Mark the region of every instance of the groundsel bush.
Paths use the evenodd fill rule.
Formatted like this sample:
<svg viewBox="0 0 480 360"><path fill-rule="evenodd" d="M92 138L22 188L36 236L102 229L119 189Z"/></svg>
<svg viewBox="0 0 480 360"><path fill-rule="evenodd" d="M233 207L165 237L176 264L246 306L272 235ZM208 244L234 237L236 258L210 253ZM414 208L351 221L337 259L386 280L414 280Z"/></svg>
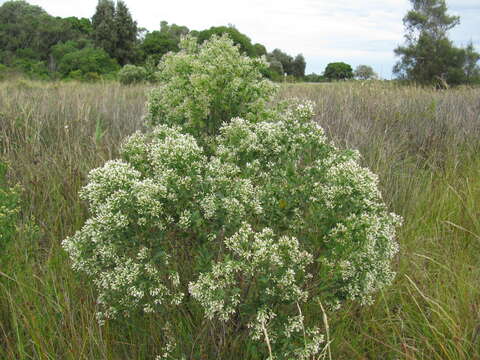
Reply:
<svg viewBox="0 0 480 360"><path fill-rule="evenodd" d="M369 303L375 291L389 284L394 276L389 264L398 249L394 237L400 219L387 211L378 189L376 176L359 165L359 154L354 151L338 149L328 141L321 127L313 119L312 103L293 102L290 106L270 116L268 121L254 122L238 117L221 125L207 153L195 138L180 127L159 125L146 134L136 133L125 141L121 149L121 159L107 162L103 167L93 170L80 195L88 202L91 216L82 229L63 243L73 262L73 267L91 276L99 291L100 319L127 316L135 311L161 312L194 305L185 299L190 296L201 306L207 319L222 326L222 334L248 333L251 340L264 342L269 355L278 359L309 359L321 353L324 343L317 318L304 318L302 309L322 301L334 308L347 299Z"/></svg>
<svg viewBox="0 0 480 360"><path fill-rule="evenodd" d="M250 58L241 54L239 48L233 45L233 41L226 35L220 37L214 36L199 46L195 37L187 36L182 39L179 45L180 49L179 53L168 53L162 59L159 65L159 77L160 85L151 92L149 102L149 117L152 124L160 124L178 125L198 138L206 134L211 135L216 134L222 123L236 117L243 117L258 121L266 111L266 104L276 92L276 86L271 82L263 78L261 71L269 66L263 58Z"/></svg>

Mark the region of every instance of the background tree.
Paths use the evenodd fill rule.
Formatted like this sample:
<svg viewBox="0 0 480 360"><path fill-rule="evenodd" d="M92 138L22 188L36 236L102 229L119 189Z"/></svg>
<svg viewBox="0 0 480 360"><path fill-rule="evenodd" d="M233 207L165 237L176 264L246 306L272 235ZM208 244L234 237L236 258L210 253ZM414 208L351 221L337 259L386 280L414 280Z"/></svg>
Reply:
<svg viewBox="0 0 480 360"><path fill-rule="evenodd" d="M396 55L401 57L400 61L396 64L393 70L398 77L423 83L437 83L445 87L449 84L458 84L466 81L465 66L467 60L466 51L468 50L455 47L448 37L447 32L460 23L459 16L448 15L445 0L410 0L412 8L403 19L406 30L405 38L406 42L404 46L399 46L394 50ZM472 46L470 54L470 60L474 52Z"/></svg>
<svg viewBox="0 0 480 360"><path fill-rule="evenodd" d="M169 38L174 39L178 45L181 39L181 37L187 35L190 31L188 27L175 24L169 25L167 21L161 21L160 26L160 32L163 34L167 34Z"/></svg>
<svg viewBox="0 0 480 360"><path fill-rule="evenodd" d="M124 65L133 62L136 56L135 45L136 47L137 29L137 23L133 20L129 10L126 5L122 0L118 0L116 7L114 21L115 21L116 41L114 55L120 65Z"/></svg>
<svg viewBox="0 0 480 360"><path fill-rule="evenodd" d="M472 43L470 42L465 49L465 56L464 71L467 83L480 83L480 67L478 66L478 62L480 59L480 54L476 52L474 48Z"/></svg>
<svg viewBox="0 0 480 360"><path fill-rule="evenodd" d="M112 73L120 69L115 60L109 57L107 53L102 49L90 47L85 47L85 48L67 53L61 59L59 63L59 72L65 77L75 78L79 80L88 79L93 80L98 79L100 75Z"/></svg>
<svg viewBox="0 0 480 360"><path fill-rule="evenodd" d="M283 76L284 72L284 69L282 64L280 61L273 57L269 57L271 58L268 58L269 66L271 70Z"/></svg>
<svg viewBox="0 0 480 360"><path fill-rule="evenodd" d="M292 75L293 73L293 64L292 64L294 60L293 57L285 53L279 49L274 49L270 54L269 58L271 59L275 59L281 63L283 68L284 73L288 75Z"/></svg>
<svg viewBox="0 0 480 360"><path fill-rule="evenodd" d="M64 26L68 27L72 35L68 36L69 40L72 39L88 38L89 39L92 37L93 31L91 20L87 18L68 17L63 19L63 21L66 25Z"/></svg>
<svg viewBox="0 0 480 360"><path fill-rule="evenodd" d="M95 46L104 49L111 57L115 57L117 42L117 31L115 17L115 3L111 0L99 0L96 9L96 11L92 18L93 34L93 38Z"/></svg>
<svg viewBox="0 0 480 360"><path fill-rule="evenodd" d="M349 79L353 78L353 71L351 66L350 65L343 62L337 62L333 63L329 63L325 69L324 73L324 77L331 81L332 80L342 80Z"/></svg>
<svg viewBox="0 0 480 360"><path fill-rule="evenodd" d="M144 39L140 46L144 60L150 59L157 63L159 62L163 55L171 51L175 52L179 50L178 45L178 41L174 38L172 38L169 34L157 30L146 34Z"/></svg>
<svg viewBox="0 0 480 360"><path fill-rule="evenodd" d="M305 75L306 62L305 59L302 54L298 54L292 63L292 75L293 75L298 78L303 78Z"/></svg>
<svg viewBox="0 0 480 360"><path fill-rule="evenodd" d="M375 72L371 66L365 65L358 65L355 70L354 73L355 78L362 80L365 80L378 78L378 76Z"/></svg>
<svg viewBox="0 0 480 360"><path fill-rule="evenodd" d="M199 43L202 43L210 39L214 35L221 36L227 34L229 38L233 40L234 44L240 47L241 52L251 57L257 56L256 49L252 43L250 38L246 35L242 33L232 25L226 26L212 27L207 30L205 30L198 32L192 32L193 36L197 37Z"/></svg>
<svg viewBox="0 0 480 360"><path fill-rule="evenodd" d="M161 21L160 25L160 29L152 32L147 32L140 45L143 61L157 64L165 54L171 51L175 52L179 51L179 46L178 46L182 36L187 35L190 31L186 26L182 26L175 24L170 25L165 21Z"/></svg>
<svg viewBox="0 0 480 360"><path fill-rule="evenodd" d="M265 46L261 44L257 43L256 43L252 46L254 46L256 56L260 56L267 55L267 50Z"/></svg>
<svg viewBox="0 0 480 360"><path fill-rule="evenodd" d="M48 69L52 70L51 51L52 46L60 42L79 37L72 24L68 19L58 18L51 16L38 6L31 5L24 1L6 1L0 8L0 62L30 75L35 75L35 73L43 75L48 75Z"/></svg>

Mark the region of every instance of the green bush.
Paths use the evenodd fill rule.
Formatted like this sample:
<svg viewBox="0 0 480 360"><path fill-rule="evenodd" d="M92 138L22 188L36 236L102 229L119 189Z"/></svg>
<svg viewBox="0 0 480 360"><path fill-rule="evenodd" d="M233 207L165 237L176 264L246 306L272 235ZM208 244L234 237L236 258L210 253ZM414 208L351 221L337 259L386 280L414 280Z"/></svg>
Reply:
<svg viewBox="0 0 480 360"><path fill-rule="evenodd" d="M24 74L30 78L43 80L45 79L49 79L50 73L49 75L48 69L44 61L40 61L32 59L26 58L15 58L12 63L12 68Z"/></svg>
<svg viewBox="0 0 480 360"><path fill-rule="evenodd" d="M181 50L177 53L170 53L165 55L159 65L160 70L159 75L160 86L151 93L149 103L150 121L154 124L180 125L183 129L196 136L203 134L213 135L217 133L222 123L238 116L257 119L266 108L266 104L276 92L276 86L262 76L261 71L267 68L267 64L260 58L250 58L240 54L240 51L226 35L220 37L214 36L209 40L198 46L196 39L190 36L183 38L179 45Z"/></svg>
<svg viewBox="0 0 480 360"><path fill-rule="evenodd" d="M80 231L63 242L72 259L74 268L90 275L99 290L100 319L113 318L137 311L158 312L189 305L184 300L186 291L203 306L207 318L224 323L231 335L238 326L249 328L254 339L263 340L262 326L268 326L273 347L278 350L303 339L302 326L308 326L311 337L305 340L317 350L321 340L316 319L302 320L298 308L319 299L335 307L347 298L368 304L373 293L391 282L394 275L388 266L397 249L394 236L398 218L387 212L377 188L377 179L370 171L358 165L358 153L336 149L329 143L320 127L312 119L311 104L298 104L287 109L273 121L254 123L238 118L223 126L215 140L215 154L208 156L191 135L182 134L179 129L160 124L147 134L138 133L127 139L122 148L122 159L107 162L104 167L92 171L81 195L88 202L92 216Z"/></svg>
<svg viewBox="0 0 480 360"><path fill-rule="evenodd" d="M375 292L392 282L394 275L389 264L399 249L395 240L395 228L401 219L388 212L379 192L377 176L359 165L359 152L338 149L327 139L322 128L313 120L313 103L292 102L270 110L265 117L266 104L255 102L251 92L258 92L264 102L275 88L252 73L253 60L244 58L225 36L208 41L199 50L194 38L183 39L181 54L168 56L162 66L163 77L168 80L151 99L150 109L161 107L164 122L145 134L137 132L122 144L119 160L112 160L89 174L88 183L81 191L81 197L87 202L91 215L81 230L63 241L75 269L89 275L98 289L99 320L129 316L135 313L187 313L198 321L198 306L212 326L212 332L221 331L224 338L234 337L240 331L249 334L245 341L264 343L262 355L278 359L310 359L321 354L325 345L318 317L304 318L302 314L309 307L322 302L334 310L347 299L369 304ZM225 110L224 116L213 119L215 127L195 127L185 121ZM194 112L200 95L206 97L200 116ZM183 105L173 101L182 93ZM208 147L201 144L206 135L202 131L208 134ZM247 118L237 116L240 108ZM251 88L245 93L238 95L245 87ZM239 102L234 107L227 100Z"/></svg>
<svg viewBox="0 0 480 360"><path fill-rule="evenodd" d="M89 73L94 73L101 75L112 73L118 70L119 67L115 60L110 58L106 52L102 49L87 47L82 49L68 53L61 58L58 68L63 77L67 77L67 76L75 78L88 80Z"/></svg>
<svg viewBox="0 0 480 360"><path fill-rule="evenodd" d="M144 82L147 80L147 71L144 67L127 64L119 71L118 76L120 83L126 85Z"/></svg>

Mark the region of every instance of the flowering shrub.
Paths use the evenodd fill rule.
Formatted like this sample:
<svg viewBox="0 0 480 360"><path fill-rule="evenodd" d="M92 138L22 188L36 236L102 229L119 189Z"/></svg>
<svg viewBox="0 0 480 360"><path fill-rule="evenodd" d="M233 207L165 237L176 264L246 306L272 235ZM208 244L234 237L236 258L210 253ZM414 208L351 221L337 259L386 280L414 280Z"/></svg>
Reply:
<svg viewBox="0 0 480 360"><path fill-rule="evenodd" d="M147 71L144 67L128 64L124 66L118 73L118 78L120 83L124 85L128 85L143 82L147 80Z"/></svg>
<svg viewBox="0 0 480 360"><path fill-rule="evenodd" d="M312 359L321 355L325 344L317 319L303 317L305 307L324 302L334 309L346 300L357 300L364 304L372 301L372 294L392 281L391 260L398 250L394 237L400 218L388 212L382 200L375 175L359 165L359 154L355 151L338 149L327 140L322 129L313 119L313 103L293 101L272 108L266 106L276 89L271 83L261 78L260 71L265 64L262 60L244 57L227 37L216 37L200 46L192 36L182 39L179 54L167 54L160 65L161 85L150 95L149 110L152 127L148 133L135 133L124 142L120 150L121 159L109 161L102 167L91 171L80 196L88 203L91 215L81 230L62 243L72 259L74 269L90 275L99 291L100 321L139 312L166 314L180 308L192 316L198 312L193 307L200 306L212 329L221 329L220 337L247 332L250 339L264 343L270 359ZM162 356L167 357L174 351L172 330L169 324L168 344ZM225 344L225 338L217 340L217 344Z"/></svg>
<svg viewBox="0 0 480 360"><path fill-rule="evenodd" d="M377 177L358 163L358 152L338 149L327 140L321 127L312 120L313 104L298 102L273 115L270 120L256 123L238 117L222 125L213 139L212 153L207 154L192 135L183 133L181 127L158 125L147 134L135 133L122 144L121 159L107 162L103 167L92 171L81 195L89 204L91 217L80 231L63 242L71 257L75 268L91 276L99 291L100 319L130 314L135 311L156 312L189 305L183 298L190 295L201 305L208 319L222 323L231 331L249 331L253 339L265 341L270 352L280 359L307 359L321 351L323 339L315 319L304 319L302 309L317 298L336 306L346 299L369 303L373 293L391 282L394 276L389 263L398 250L394 237L399 218L387 211L377 187Z"/></svg>
<svg viewBox="0 0 480 360"><path fill-rule="evenodd" d="M262 77L261 71L268 67L267 63L261 58L251 58L241 55L239 50L225 34L221 37L213 36L211 40L199 45L194 37L188 36L182 39L179 45L180 49L179 53L170 53L165 55L159 65L159 77L160 85L150 93L149 108L150 121L154 124L178 125L198 138L206 134L212 135L216 134L222 123L236 117L245 117L251 119L260 120L262 113L266 111L266 104L276 92L276 86Z"/></svg>

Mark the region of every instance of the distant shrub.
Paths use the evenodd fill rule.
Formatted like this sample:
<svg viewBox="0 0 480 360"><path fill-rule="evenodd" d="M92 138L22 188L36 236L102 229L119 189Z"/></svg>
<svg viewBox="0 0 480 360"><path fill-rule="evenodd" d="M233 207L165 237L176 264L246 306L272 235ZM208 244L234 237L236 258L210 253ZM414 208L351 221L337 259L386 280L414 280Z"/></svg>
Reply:
<svg viewBox="0 0 480 360"><path fill-rule="evenodd" d="M65 77L69 77L81 80L89 80L90 74L96 73L96 74L101 75L108 74L117 71L119 67L115 60L109 57L109 55L102 49L88 47L68 53L61 58L58 67L59 72Z"/></svg>
<svg viewBox="0 0 480 360"><path fill-rule="evenodd" d="M144 67L127 64L118 72L118 78L121 84L128 85L142 82L146 81L147 77L147 71Z"/></svg>
<svg viewBox="0 0 480 360"><path fill-rule="evenodd" d="M150 93L149 106L150 123L157 124L180 125L183 129L196 136L203 134L213 135L217 133L222 123L238 116L257 119L265 109L267 103L276 92L276 86L269 81L263 78L261 71L269 66L260 58L250 58L240 54L240 51L226 35L220 37L214 36L209 40L198 46L196 38L188 36L182 39L179 52L166 54L162 59L159 66L159 87Z"/></svg>

